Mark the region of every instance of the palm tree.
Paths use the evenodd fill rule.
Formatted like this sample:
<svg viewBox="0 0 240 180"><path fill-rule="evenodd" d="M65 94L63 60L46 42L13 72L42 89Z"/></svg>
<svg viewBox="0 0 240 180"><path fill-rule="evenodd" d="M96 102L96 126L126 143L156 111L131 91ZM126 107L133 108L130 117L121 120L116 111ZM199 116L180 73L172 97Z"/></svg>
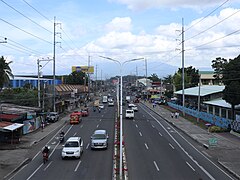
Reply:
<svg viewBox="0 0 240 180"><path fill-rule="evenodd" d="M14 75L12 73L11 68L9 66L10 63L12 63L12 61L8 62L7 63L3 56L0 59L0 78L1 76L0 81L0 91L3 88L4 84L9 83L10 79L11 76L13 79Z"/></svg>

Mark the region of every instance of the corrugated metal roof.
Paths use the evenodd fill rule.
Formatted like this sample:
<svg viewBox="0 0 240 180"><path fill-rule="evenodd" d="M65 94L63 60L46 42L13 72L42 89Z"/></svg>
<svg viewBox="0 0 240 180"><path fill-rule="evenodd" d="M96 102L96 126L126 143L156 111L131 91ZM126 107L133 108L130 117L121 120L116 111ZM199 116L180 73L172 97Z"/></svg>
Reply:
<svg viewBox="0 0 240 180"><path fill-rule="evenodd" d="M216 93L222 92L224 90L225 86L213 85L202 85L204 86L200 86L200 96L204 96ZM199 92L199 87L197 87L199 86L195 87L184 89L184 93L185 95L198 96ZM176 91L175 94L180 94L180 95L182 94L182 90L178 91Z"/></svg>
<svg viewBox="0 0 240 180"><path fill-rule="evenodd" d="M231 104L227 103L226 101L221 98L217 99L215 99L210 101L206 101L202 103L207 104L221 107L230 108L231 108ZM240 107L240 105L235 106L236 109L239 109Z"/></svg>

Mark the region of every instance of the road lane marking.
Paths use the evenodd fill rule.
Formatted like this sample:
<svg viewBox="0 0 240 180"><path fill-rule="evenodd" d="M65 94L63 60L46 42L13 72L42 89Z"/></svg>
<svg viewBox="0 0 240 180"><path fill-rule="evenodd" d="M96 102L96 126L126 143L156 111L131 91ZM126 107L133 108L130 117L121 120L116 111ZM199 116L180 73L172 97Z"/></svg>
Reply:
<svg viewBox="0 0 240 180"><path fill-rule="evenodd" d="M32 160L34 160L41 152L40 150L33 158Z"/></svg>
<svg viewBox="0 0 240 180"><path fill-rule="evenodd" d="M186 164L194 171L196 170L186 161Z"/></svg>
<svg viewBox="0 0 240 180"><path fill-rule="evenodd" d="M45 172L49 166L50 166L53 161L49 162L48 164L44 169Z"/></svg>
<svg viewBox="0 0 240 180"><path fill-rule="evenodd" d="M83 128L83 124L79 127L82 128Z"/></svg>
<svg viewBox="0 0 240 180"><path fill-rule="evenodd" d="M144 109L142 109L146 112L160 125L171 138L184 153L189 157L189 156L187 152L180 144L167 130L154 116L149 113ZM215 179L205 168L198 164L198 162L194 160L193 162L212 180L216 180ZM187 142L198 152L200 153L198 154L201 154L207 159L214 165L216 166L214 167L218 167L220 171L221 170L224 174L224 171L223 171L211 161L199 151L189 142L182 136L177 132L179 135L180 136ZM229 175L225 173L226 175L232 179Z"/></svg>
<svg viewBox="0 0 240 180"><path fill-rule="evenodd" d="M154 127L156 126L152 125L153 128L156 128Z"/></svg>
<svg viewBox="0 0 240 180"><path fill-rule="evenodd" d="M142 136L142 134L143 133L139 132L139 135Z"/></svg>
<svg viewBox="0 0 240 180"><path fill-rule="evenodd" d="M154 164L156 169L157 169L158 172L159 170L159 168L156 162L154 161L153 162Z"/></svg>
<svg viewBox="0 0 240 180"><path fill-rule="evenodd" d="M77 132L76 132L72 135L75 136L76 136Z"/></svg>
<svg viewBox="0 0 240 180"><path fill-rule="evenodd" d="M133 119L133 122L135 122L135 119Z"/></svg>
<svg viewBox="0 0 240 180"><path fill-rule="evenodd" d="M136 128L138 128L138 126L139 125L135 124Z"/></svg>
<svg viewBox="0 0 240 180"><path fill-rule="evenodd" d="M88 143L86 147L87 150L90 144Z"/></svg>
<svg viewBox="0 0 240 180"><path fill-rule="evenodd" d="M102 120L103 119L98 120L101 122Z"/></svg>
<svg viewBox="0 0 240 180"><path fill-rule="evenodd" d="M31 179L34 174L43 166L43 162L31 175L27 178L27 180Z"/></svg>
<svg viewBox="0 0 240 180"><path fill-rule="evenodd" d="M144 146L145 144L146 149L150 149L149 148L145 142Z"/></svg>
<svg viewBox="0 0 240 180"><path fill-rule="evenodd" d="M169 146L173 149L175 149L173 145L169 143Z"/></svg>
<svg viewBox="0 0 240 180"><path fill-rule="evenodd" d="M99 125L99 123L97 126L98 129Z"/></svg>
<svg viewBox="0 0 240 180"><path fill-rule="evenodd" d="M162 135L159 131L159 135L162 136Z"/></svg>
<svg viewBox="0 0 240 180"><path fill-rule="evenodd" d="M76 172L79 167L81 163L81 160L80 160L77 165L74 171Z"/></svg>

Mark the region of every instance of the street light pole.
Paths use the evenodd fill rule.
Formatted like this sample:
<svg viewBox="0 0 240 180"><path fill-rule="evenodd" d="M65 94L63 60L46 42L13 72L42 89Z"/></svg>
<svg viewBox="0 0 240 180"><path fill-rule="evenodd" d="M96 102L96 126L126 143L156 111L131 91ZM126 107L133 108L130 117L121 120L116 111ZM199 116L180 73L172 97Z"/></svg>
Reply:
<svg viewBox="0 0 240 180"><path fill-rule="evenodd" d="M122 112L122 106L123 96L122 98L123 94L122 92L123 86L122 88L123 84L122 82L123 80L122 75L122 71L123 65L129 62L140 60L144 59L145 58L140 58L132 59L125 61L122 63L119 61L108 57L100 56L99 57L110 60L111 61L118 63L120 67L120 157L119 172L119 176L121 180L122 178L122 172L123 156L123 145L122 147L123 141L123 133Z"/></svg>

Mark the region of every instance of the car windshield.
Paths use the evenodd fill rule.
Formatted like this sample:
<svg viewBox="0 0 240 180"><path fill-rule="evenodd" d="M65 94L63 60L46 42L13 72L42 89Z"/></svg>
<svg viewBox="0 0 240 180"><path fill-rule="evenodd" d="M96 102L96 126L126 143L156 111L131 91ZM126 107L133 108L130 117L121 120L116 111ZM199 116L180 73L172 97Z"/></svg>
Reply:
<svg viewBox="0 0 240 180"><path fill-rule="evenodd" d="M106 135L104 134L94 134L92 137L92 139L106 139Z"/></svg>
<svg viewBox="0 0 240 180"><path fill-rule="evenodd" d="M79 147L79 143L77 142L67 142L65 145L65 147Z"/></svg>

